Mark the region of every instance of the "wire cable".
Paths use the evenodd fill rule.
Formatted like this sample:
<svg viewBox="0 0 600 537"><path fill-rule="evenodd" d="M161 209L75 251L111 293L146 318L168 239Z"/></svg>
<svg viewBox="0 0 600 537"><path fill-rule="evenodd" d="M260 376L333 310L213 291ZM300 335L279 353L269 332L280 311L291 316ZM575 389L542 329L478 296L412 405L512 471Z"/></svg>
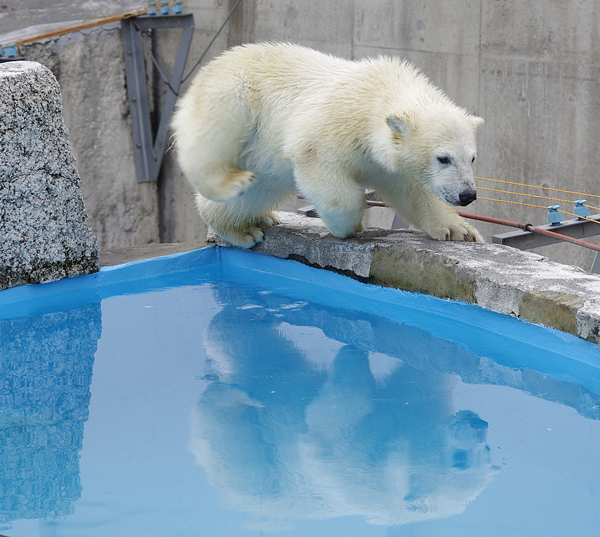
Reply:
<svg viewBox="0 0 600 537"><path fill-rule="evenodd" d="M480 191L485 191L513 195L529 197L538 199L542 199L550 201L554 201L566 203L574 203L574 200L569 200L558 198L549 197L523 193L494 189L482 187L478 187L477 190ZM595 210L600 211L600 208L586 203L582 205Z"/></svg>
<svg viewBox="0 0 600 537"><path fill-rule="evenodd" d="M547 206L543 206L512 201L478 197L477 200L497 202L516 205L530 207L534 208L547 210L548 208ZM561 209L559 209L559 212L572 216L575 218L584 220L600 224L600 222L597 220L583 216L578 215Z"/></svg>
<svg viewBox="0 0 600 537"><path fill-rule="evenodd" d="M152 51L145 42L143 38L141 40L143 46L151 57L152 61L159 73L164 82L175 96L178 96L178 92L173 88L169 80L163 72L159 65L157 60L154 55ZM142 31L134 19L133 23L136 30L139 34Z"/></svg>
<svg viewBox="0 0 600 537"><path fill-rule="evenodd" d="M531 185L495 179L485 178L476 176L475 178L480 180L489 181L512 185L546 190L563 193L571 194L584 197L589 197L600 198L600 195L587 194L579 192L571 191L540 186L535 185Z"/></svg>
<svg viewBox="0 0 600 537"><path fill-rule="evenodd" d="M200 64L208 52L210 48L216 40L235 11L242 0L237 0L235 4L218 30L200 57L191 69L189 73L181 80L181 85L192 75L195 70Z"/></svg>

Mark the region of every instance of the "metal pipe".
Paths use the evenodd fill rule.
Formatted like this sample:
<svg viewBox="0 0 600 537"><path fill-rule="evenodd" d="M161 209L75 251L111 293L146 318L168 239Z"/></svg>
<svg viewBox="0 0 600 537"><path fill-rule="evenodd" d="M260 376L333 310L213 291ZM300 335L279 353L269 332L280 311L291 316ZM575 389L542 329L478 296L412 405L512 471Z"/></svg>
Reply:
<svg viewBox="0 0 600 537"><path fill-rule="evenodd" d="M530 231L526 228L533 225L529 224L523 224L516 222L501 219L497 218L478 215L467 213L460 211L456 213L465 218L473 219L495 224L518 228L527 231Z"/></svg>
<svg viewBox="0 0 600 537"><path fill-rule="evenodd" d="M124 11L101 17L70 23L37 33L26 34L19 38L15 38L14 45L18 46L66 34L117 21L128 18L146 15L147 7L139 7Z"/></svg>
<svg viewBox="0 0 600 537"><path fill-rule="evenodd" d="M600 252L600 246L595 244L541 228L534 226L531 224L522 224L515 222L489 217L483 216L457 211L460 216L467 218L511 227L515 227L530 232L545 235L564 241L579 245L580 246Z"/></svg>

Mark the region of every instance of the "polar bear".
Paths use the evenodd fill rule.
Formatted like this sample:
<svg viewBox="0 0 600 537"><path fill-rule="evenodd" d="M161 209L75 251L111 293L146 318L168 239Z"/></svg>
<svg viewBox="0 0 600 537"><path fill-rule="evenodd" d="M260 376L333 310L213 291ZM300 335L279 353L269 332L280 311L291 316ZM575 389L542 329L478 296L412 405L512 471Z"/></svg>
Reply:
<svg viewBox="0 0 600 537"><path fill-rule="evenodd" d="M366 206L365 188L373 188L392 207L435 240L483 241L477 230L462 220L451 206L465 206L476 199L472 168L476 155L475 131L484 122L456 105L411 64L389 56L352 62L294 44L270 43L235 46L202 69L178 104L172 123L179 164L199 193L196 202L201 217L217 234L234 245L248 248L263 240L263 229L277 223L273 208L298 190L312 203L331 234L341 238L353 237L362 230L361 220Z"/></svg>

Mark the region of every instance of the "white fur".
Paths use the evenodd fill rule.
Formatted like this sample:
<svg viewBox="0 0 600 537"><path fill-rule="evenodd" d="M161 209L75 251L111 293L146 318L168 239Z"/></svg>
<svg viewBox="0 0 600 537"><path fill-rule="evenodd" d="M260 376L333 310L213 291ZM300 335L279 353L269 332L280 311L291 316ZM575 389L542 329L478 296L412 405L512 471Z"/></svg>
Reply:
<svg viewBox="0 0 600 537"><path fill-rule="evenodd" d="M386 57L352 62L292 44L254 44L233 48L202 69L179 104L172 123L181 168L200 193L196 201L201 216L219 235L234 244L248 248L263 239L263 229L277 222L271 210L298 189L315 207L329 230L338 237L351 237L362 229L360 222L365 208L364 188L374 188L395 209L434 239L481 241L479 233L459 217L449 204L459 205L461 192L475 194L471 164L476 152L475 129L484 122L456 106L409 63Z"/></svg>

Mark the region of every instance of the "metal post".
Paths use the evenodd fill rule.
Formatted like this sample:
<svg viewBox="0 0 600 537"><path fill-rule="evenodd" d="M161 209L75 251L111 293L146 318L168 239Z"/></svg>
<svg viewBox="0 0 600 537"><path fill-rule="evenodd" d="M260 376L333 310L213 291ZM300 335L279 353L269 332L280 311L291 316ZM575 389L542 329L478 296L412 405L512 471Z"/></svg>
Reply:
<svg viewBox="0 0 600 537"><path fill-rule="evenodd" d="M156 181L159 175L167 139L171 117L174 109L193 33L194 25L193 14L184 15L152 16L135 17L122 20L122 30L128 95L130 110L136 167L138 182ZM151 127L142 37L139 30L150 29L165 29L168 28L182 28L182 33L162 112L156 137L153 142Z"/></svg>
<svg viewBox="0 0 600 537"><path fill-rule="evenodd" d="M154 159L146 77L146 73L143 50L142 37L134 25L134 18L122 20L122 31L128 95L135 160L138 182L153 181L155 157Z"/></svg>

